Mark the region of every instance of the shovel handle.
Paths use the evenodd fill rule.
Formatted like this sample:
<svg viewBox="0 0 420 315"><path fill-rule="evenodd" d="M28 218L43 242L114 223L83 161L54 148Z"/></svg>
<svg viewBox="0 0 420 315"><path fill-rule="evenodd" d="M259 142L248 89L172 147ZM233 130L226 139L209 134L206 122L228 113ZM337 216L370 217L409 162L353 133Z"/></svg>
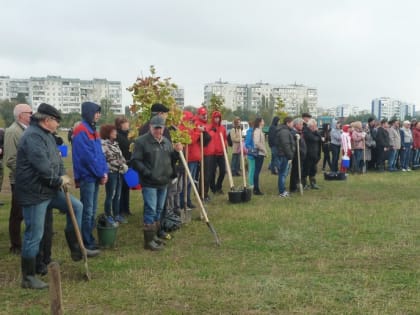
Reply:
<svg viewBox="0 0 420 315"><path fill-rule="evenodd" d="M223 149L224 156L225 160L226 168L228 175L229 182L231 190L233 190L234 186L232 174L227 152L224 140L222 133L219 133L220 136Z"/></svg>

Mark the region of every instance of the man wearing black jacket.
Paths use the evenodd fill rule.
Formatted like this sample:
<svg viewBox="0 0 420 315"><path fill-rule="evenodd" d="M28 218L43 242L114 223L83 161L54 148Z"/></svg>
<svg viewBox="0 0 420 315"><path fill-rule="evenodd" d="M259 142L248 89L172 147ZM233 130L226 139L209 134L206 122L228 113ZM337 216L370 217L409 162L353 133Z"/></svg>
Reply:
<svg viewBox="0 0 420 315"><path fill-rule="evenodd" d="M317 124L316 120L310 118L307 123L307 127L303 129L303 134L306 144L307 150L307 154L304 163L303 173L302 175L303 179L302 181L305 186L304 188L307 189L311 188L313 189L317 189L321 188L316 184L316 178L315 178L317 171L317 165L320 159L321 153L321 148L322 140L320 135L318 132ZM306 179L309 175L310 186L306 185Z"/></svg>
<svg viewBox="0 0 420 315"><path fill-rule="evenodd" d="M380 172L384 171L385 167L386 154L389 148L390 144L389 134L387 130L389 128L387 119L382 119L381 122L381 126L377 129L376 138L376 148L377 168L379 172Z"/></svg>

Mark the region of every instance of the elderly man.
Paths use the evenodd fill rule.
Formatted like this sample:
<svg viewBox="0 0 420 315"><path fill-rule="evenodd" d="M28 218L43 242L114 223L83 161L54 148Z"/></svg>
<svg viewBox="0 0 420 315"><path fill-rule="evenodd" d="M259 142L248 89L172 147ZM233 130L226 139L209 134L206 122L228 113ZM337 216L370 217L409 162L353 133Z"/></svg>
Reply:
<svg viewBox="0 0 420 315"><path fill-rule="evenodd" d="M19 104L15 106L13 113L15 120L5 131L4 148L4 162L9 169L9 177L11 188L11 209L9 219L9 233L11 245L10 248L10 252L16 254L20 254L22 245L21 238L21 223L23 219L22 210L21 206L17 202L15 191L16 156L17 152L17 146L22 135L25 129L29 126L33 109L28 104Z"/></svg>
<svg viewBox="0 0 420 315"><path fill-rule="evenodd" d="M159 222L165 203L168 185L171 181L172 172L172 164L178 157L178 153L174 152L172 144L167 138L163 136L165 126L165 122L163 118L157 115L150 120L150 128L148 133L136 139L134 149L132 156L132 167L140 174L144 204L144 248L149 250L156 251L163 249L162 244L159 240L157 233L159 229ZM179 152L182 148L182 144L175 144L175 150Z"/></svg>
<svg viewBox="0 0 420 315"><path fill-rule="evenodd" d="M304 162L303 173L303 184L305 185L305 189L317 189L321 188L317 185L316 181L317 165L320 159L321 153L321 143L322 143L320 134L318 132L317 124L316 120L310 118L307 123L307 127L303 129L303 136L305 140L307 149L307 154ZM307 185L306 179L309 175L310 185L311 186Z"/></svg>
<svg viewBox="0 0 420 315"><path fill-rule="evenodd" d="M53 106L44 103L39 106L37 113L32 116L32 123L21 137L18 147L16 167L16 184L15 191L17 199L22 207L24 220L26 225L22 250L22 288L41 289L46 288L47 284L35 277L35 265L40 243L44 230L45 215L48 207L55 208L68 213L68 209L62 187L68 187L71 182L70 177L66 175L61 157L57 148L55 139L53 135L59 126L61 115ZM67 215L67 224L64 232L70 249L72 259L76 261L82 259L81 249L78 245L73 224L69 215ZM81 202L71 196L71 200L79 228L81 225L81 219L83 208ZM88 256L96 256L97 252L87 250Z"/></svg>

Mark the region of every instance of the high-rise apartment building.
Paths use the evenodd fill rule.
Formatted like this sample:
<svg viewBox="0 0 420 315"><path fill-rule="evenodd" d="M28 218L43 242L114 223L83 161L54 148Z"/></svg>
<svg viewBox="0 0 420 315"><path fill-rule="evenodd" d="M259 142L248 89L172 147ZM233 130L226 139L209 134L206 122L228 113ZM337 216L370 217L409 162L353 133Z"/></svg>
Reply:
<svg viewBox="0 0 420 315"><path fill-rule="evenodd" d="M0 99L11 99L16 98L19 93L24 95L27 99L27 102L35 109L42 103L47 103L54 106L63 113L80 112L81 108L81 103L85 101L92 101L99 104L102 99L109 99L112 103L110 109L116 114L124 114L122 103L122 87L120 81L109 81L105 79L82 80L77 78L63 78L60 76L32 77L28 79L15 79L8 76L0 76Z"/></svg>
<svg viewBox="0 0 420 315"><path fill-rule="evenodd" d="M371 112L376 118L380 120L385 118L387 119L396 118L403 121L407 117L415 117L415 105L411 103L406 102L388 97L377 98L372 100L371 107Z"/></svg>
<svg viewBox="0 0 420 315"><path fill-rule="evenodd" d="M275 105L280 97L285 105L285 111L290 115L294 116L299 114L303 111L307 111L312 114L316 114L316 109L318 100L317 89L298 84L284 85L275 85L266 83L246 84L234 84L226 82L216 81L218 82L206 84L204 88L204 96L205 104L209 105L212 95L223 97L225 106L234 111L238 109L244 109L257 112L262 105L270 104Z"/></svg>

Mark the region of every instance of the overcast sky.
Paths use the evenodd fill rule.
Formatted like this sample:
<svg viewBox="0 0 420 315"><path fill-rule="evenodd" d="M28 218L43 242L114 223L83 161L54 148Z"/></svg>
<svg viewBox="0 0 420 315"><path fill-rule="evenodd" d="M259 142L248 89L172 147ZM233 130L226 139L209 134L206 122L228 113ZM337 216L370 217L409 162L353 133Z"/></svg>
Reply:
<svg viewBox="0 0 420 315"><path fill-rule="evenodd" d="M91 0L1 0L0 39L0 74L18 78L52 75L85 79L100 78L122 81L124 91L140 75L149 75L149 65L155 65L160 76L171 77L172 81L185 89L185 104L199 106L203 99L203 85L221 79L233 83L245 83L266 82L274 84L304 84L318 89L319 105L326 108L346 103L368 109L373 98L386 96L420 104L420 1L356 0L349 1L305 0L290 1L278 0L195 0L132 0L105 1ZM131 100L130 93L123 91L123 104L128 105Z"/></svg>

